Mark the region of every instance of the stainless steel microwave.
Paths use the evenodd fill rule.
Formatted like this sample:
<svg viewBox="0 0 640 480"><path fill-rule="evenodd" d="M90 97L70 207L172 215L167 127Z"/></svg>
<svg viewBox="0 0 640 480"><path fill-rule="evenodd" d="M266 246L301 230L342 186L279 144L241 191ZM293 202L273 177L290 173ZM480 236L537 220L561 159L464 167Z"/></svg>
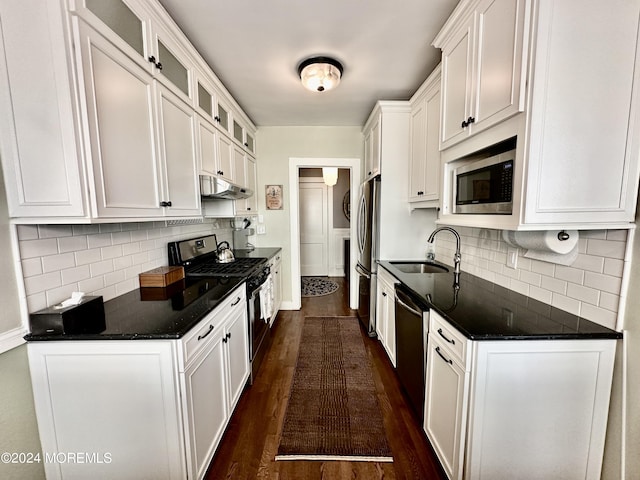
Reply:
<svg viewBox="0 0 640 480"><path fill-rule="evenodd" d="M482 159L461 166L454 170L453 180L454 178L453 192L454 204L453 213L460 214L511 214L513 209L513 185L515 158L515 149L500 154Z"/></svg>

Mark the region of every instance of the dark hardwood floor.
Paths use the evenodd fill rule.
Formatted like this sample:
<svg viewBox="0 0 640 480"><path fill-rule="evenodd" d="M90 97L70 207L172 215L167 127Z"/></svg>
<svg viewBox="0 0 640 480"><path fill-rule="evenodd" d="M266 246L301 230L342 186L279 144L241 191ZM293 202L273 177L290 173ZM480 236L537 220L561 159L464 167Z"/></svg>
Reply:
<svg viewBox="0 0 640 480"><path fill-rule="evenodd" d="M240 400L208 471L207 480L231 479L235 480L248 479L305 480L375 479L442 480L446 478L420 426L410 410L388 357L377 339L371 339L362 332L373 372L378 398L383 414L385 428L394 458L393 463L322 461L274 461L298 352L302 321L305 316L356 315L355 311L349 309L346 284L342 278L331 278L338 282L340 287L335 293L326 296L302 299L302 309L298 311L283 311L279 313L273 328L273 341L253 385L247 388Z"/></svg>

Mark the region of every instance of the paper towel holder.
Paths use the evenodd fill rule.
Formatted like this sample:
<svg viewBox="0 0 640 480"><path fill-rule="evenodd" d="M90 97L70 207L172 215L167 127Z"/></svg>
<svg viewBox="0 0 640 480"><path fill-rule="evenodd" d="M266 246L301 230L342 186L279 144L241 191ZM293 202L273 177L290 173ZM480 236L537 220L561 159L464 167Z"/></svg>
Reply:
<svg viewBox="0 0 640 480"><path fill-rule="evenodd" d="M565 230L563 230L559 232L557 236L558 240L563 241L569 240L570 236Z"/></svg>

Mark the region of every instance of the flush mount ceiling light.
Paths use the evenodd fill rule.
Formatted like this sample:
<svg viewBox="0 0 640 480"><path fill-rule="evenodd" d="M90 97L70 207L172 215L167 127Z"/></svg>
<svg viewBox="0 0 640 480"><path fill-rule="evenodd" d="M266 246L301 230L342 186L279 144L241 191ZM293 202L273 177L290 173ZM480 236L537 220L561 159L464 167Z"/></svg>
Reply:
<svg viewBox="0 0 640 480"><path fill-rule="evenodd" d="M298 73L302 83L308 90L321 92L330 90L336 87L340 82L343 71L343 67L337 60L327 57L313 57L303 61L298 68Z"/></svg>
<svg viewBox="0 0 640 480"><path fill-rule="evenodd" d="M322 170L324 183L328 186L332 186L336 185L338 176L338 167L323 167Z"/></svg>

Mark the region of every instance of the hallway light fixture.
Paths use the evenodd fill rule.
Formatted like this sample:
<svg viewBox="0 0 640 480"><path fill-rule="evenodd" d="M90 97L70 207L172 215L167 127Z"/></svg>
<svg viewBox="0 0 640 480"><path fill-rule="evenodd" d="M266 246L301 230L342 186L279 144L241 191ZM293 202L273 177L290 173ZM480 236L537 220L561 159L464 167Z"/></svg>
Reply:
<svg viewBox="0 0 640 480"><path fill-rule="evenodd" d="M335 59L328 57L313 57L303 61L298 68L298 73L302 83L308 90L313 91L321 92L330 90L336 87L340 82L343 71L342 65Z"/></svg>
<svg viewBox="0 0 640 480"><path fill-rule="evenodd" d="M328 186L332 186L336 185L338 176L338 167L323 167L322 169L323 175L323 179L324 183Z"/></svg>

